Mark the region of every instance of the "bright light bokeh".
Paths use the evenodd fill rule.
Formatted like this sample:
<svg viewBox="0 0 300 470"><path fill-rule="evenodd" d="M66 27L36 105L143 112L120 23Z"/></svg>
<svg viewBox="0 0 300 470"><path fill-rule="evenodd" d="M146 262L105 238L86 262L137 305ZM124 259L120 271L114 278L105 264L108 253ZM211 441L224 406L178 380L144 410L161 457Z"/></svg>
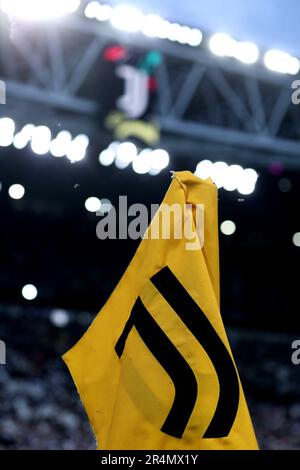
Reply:
<svg viewBox="0 0 300 470"><path fill-rule="evenodd" d="M228 167L228 171L227 171L224 179L223 188L228 191L232 191L237 190L238 184L239 179L242 177L244 169L239 165L231 165Z"/></svg>
<svg viewBox="0 0 300 470"><path fill-rule="evenodd" d="M27 145L29 140L28 139L27 137L20 132L16 134L13 139L13 142L12 142L15 148L19 150L24 149Z"/></svg>
<svg viewBox="0 0 300 470"><path fill-rule="evenodd" d="M89 2L84 11L84 13L86 17L91 19L95 19L99 21L108 21L110 18L112 14L113 9L111 5L101 5L101 3L96 2L92 1L94 2Z"/></svg>
<svg viewBox="0 0 300 470"><path fill-rule="evenodd" d="M218 188L220 188L223 186L226 175L227 170L228 172L228 167L227 163L220 161L214 163L211 170L211 178Z"/></svg>
<svg viewBox="0 0 300 470"><path fill-rule="evenodd" d="M151 149L143 149L136 157L133 161L132 166L133 169L135 173L140 174L144 174L148 173L151 169L152 157L152 153Z"/></svg>
<svg viewBox="0 0 300 470"><path fill-rule="evenodd" d="M112 9L111 5L105 4L103 5L98 5L98 10L95 16L98 21L108 21L110 18L112 14L113 8Z"/></svg>
<svg viewBox="0 0 300 470"><path fill-rule="evenodd" d="M138 152L137 149L136 145L131 142L124 142L120 144L119 144L116 149L116 158L115 163L117 167L117 168L122 169L127 167L136 157Z"/></svg>
<svg viewBox="0 0 300 470"><path fill-rule="evenodd" d="M203 36L202 32L199 29L195 28L191 28L187 33L187 38L186 42L191 46L195 47L200 45L202 40Z"/></svg>
<svg viewBox="0 0 300 470"><path fill-rule="evenodd" d="M167 36L166 29L166 22L162 18L157 15L151 14L152 15L147 15L144 20L143 28L143 32L146 36L153 37L161 37L161 34L165 35L165 39Z"/></svg>
<svg viewBox="0 0 300 470"><path fill-rule="evenodd" d="M206 179L211 176L213 165L213 163L209 160L201 160L203 161L199 162L196 168L195 174L200 178L205 180Z"/></svg>
<svg viewBox="0 0 300 470"><path fill-rule="evenodd" d="M115 152L111 149L107 148L109 149L104 149L99 155L99 162L104 166L108 166L112 164L114 162L115 158Z"/></svg>
<svg viewBox="0 0 300 470"><path fill-rule="evenodd" d="M297 232L293 235L292 240L294 245L298 247L300 247L300 232Z"/></svg>
<svg viewBox="0 0 300 470"><path fill-rule="evenodd" d="M1 0L0 3L2 10L9 15L25 20L48 20L60 17L73 12L77 10L80 5L80 0Z"/></svg>
<svg viewBox="0 0 300 470"><path fill-rule="evenodd" d="M67 311L60 309L56 309L52 310L49 316L51 323L55 325L56 327L61 328L67 326L70 320L69 314Z"/></svg>
<svg viewBox="0 0 300 470"><path fill-rule="evenodd" d="M259 50L257 46L253 43L251 42L236 42L235 54L234 57L238 60L246 64L251 64L255 63L258 59L259 55Z"/></svg>
<svg viewBox="0 0 300 470"><path fill-rule="evenodd" d="M241 194L246 195L250 194L255 190L255 186L258 178L258 174L255 170L250 168L244 169L239 165L229 165L222 161L213 163L209 160L203 160L196 166L195 174L199 177L203 179L211 178L218 188L223 188L228 191L233 191L238 190Z"/></svg>
<svg viewBox="0 0 300 470"><path fill-rule="evenodd" d="M101 201L99 198L95 197L89 197L85 202L85 207L87 211L92 212L96 212L100 210L101 208Z"/></svg>
<svg viewBox="0 0 300 470"><path fill-rule="evenodd" d="M222 222L220 226L220 229L223 234L229 236L233 234L236 230L236 225L233 221L229 220L226 220Z"/></svg>
<svg viewBox="0 0 300 470"><path fill-rule="evenodd" d="M233 53L235 49L235 41L226 34L224 33L216 33L210 38L209 43L209 47L211 51L212 52L216 55L221 56L232 56Z"/></svg>
<svg viewBox="0 0 300 470"><path fill-rule="evenodd" d="M203 37L202 33L199 29L195 28L189 28L188 26L180 25L176 23L171 23L163 19L157 15L147 15L144 19L143 29L142 30L145 35L151 37L156 37L162 39L167 39L178 42L182 44L187 44L194 47L199 46L201 42Z"/></svg>
<svg viewBox="0 0 300 470"><path fill-rule="evenodd" d="M69 160L73 162L77 162L80 161L85 158L88 145L89 145L89 138L85 134L81 134L76 136L72 142L68 145L68 149L67 150L66 155Z"/></svg>
<svg viewBox="0 0 300 470"><path fill-rule="evenodd" d="M257 172L255 170L248 168L249 169L244 169L238 181L237 188L238 192L241 194L246 195L250 194L254 191L256 183L258 176Z"/></svg>
<svg viewBox="0 0 300 470"><path fill-rule="evenodd" d="M87 18L92 19L96 19L98 11L101 7L101 5L96 1L91 1L86 7L84 13Z"/></svg>
<svg viewBox="0 0 300 470"><path fill-rule="evenodd" d="M300 68L300 63L298 59L294 57L289 54L279 50L272 49L272 50L267 51L264 57L264 62L266 66L269 70L274 71L279 73L295 75L299 72Z"/></svg>
<svg viewBox="0 0 300 470"><path fill-rule="evenodd" d="M142 28L143 24L144 16L142 12L136 8L131 6L123 5L117 5L113 10L110 19L112 25L117 29L129 32L137 32Z"/></svg>
<svg viewBox="0 0 300 470"><path fill-rule="evenodd" d="M181 42L181 26L177 23L170 23L168 29L167 38L171 41L177 41Z"/></svg>
<svg viewBox="0 0 300 470"><path fill-rule="evenodd" d="M33 152L38 155L43 155L49 152L50 148L51 140L51 133L50 129L46 126L38 126L33 129L31 140L31 147Z"/></svg>
<svg viewBox="0 0 300 470"><path fill-rule="evenodd" d="M215 55L223 57L232 57L246 64L250 64L255 63L258 59L259 55L259 51L257 47L254 43L248 42L240 42L235 40L228 35L224 33L216 33L210 38L209 43L209 48Z"/></svg>
<svg viewBox="0 0 300 470"><path fill-rule="evenodd" d="M22 296L27 300L33 300L37 297L38 293L37 289L34 285L30 284L26 284L22 289Z"/></svg>
<svg viewBox="0 0 300 470"><path fill-rule="evenodd" d="M56 138L51 141L50 146L50 153L55 157L59 158L65 156L72 141L72 136L70 132L65 130L61 130L57 135Z"/></svg>
<svg viewBox="0 0 300 470"><path fill-rule="evenodd" d="M36 127L32 124L26 124L14 137L12 142L15 148L19 150L24 149L30 141L32 137L33 132L35 128Z"/></svg>
<svg viewBox="0 0 300 470"><path fill-rule="evenodd" d="M152 150L151 148L138 149L134 143L130 142L122 142L122 143L115 141L110 144L106 149L102 150L99 156L99 163L105 166L110 166L113 162L118 169L124 169L131 163L133 171L138 174L144 174L148 173L153 176L158 174L169 165L170 157L167 151L163 149L156 149Z"/></svg>
<svg viewBox="0 0 300 470"><path fill-rule="evenodd" d="M165 39L194 47L199 46L203 36L201 31L196 28L191 28L185 25L180 25L176 23L172 23L155 14L145 14L135 7L127 5L117 5L113 7L108 4L101 4L95 1L91 1L86 5L84 12L85 16L90 19L95 19L101 22L110 21L113 27L126 32L133 33L141 31L146 36L154 38Z"/></svg>
<svg viewBox="0 0 300 470"><path fill-rule="evenodd" d="M169 155L167 151L163 149L156 149L152 151L151 156L151 169L155 170L159 170L159 171L165 168L169 165L169 159L170 161Z"/></svg>
<svg viewBox="0 0 300 470"><path fill-rule="evenodd" d="M9 196L13 199L17 200L23 198L23 197L25 193L25 188L20 184L14 184L9 187L8 192Z"/></svg>
<svg viewBox="0 0 300 470"><path fill-rule="evenodd" d="M161 171L162 170L156 169L151 168L149 171L149 175L154 176L158 175Z"/></svg>
<svg viewBox="0 0 300 470"><path fill-rule="evenodd" d="M15 129L15 125L14 120L8 117L2 117L4 118L0 118L0 146L5 147L10 146L13 142Z"/></svg>

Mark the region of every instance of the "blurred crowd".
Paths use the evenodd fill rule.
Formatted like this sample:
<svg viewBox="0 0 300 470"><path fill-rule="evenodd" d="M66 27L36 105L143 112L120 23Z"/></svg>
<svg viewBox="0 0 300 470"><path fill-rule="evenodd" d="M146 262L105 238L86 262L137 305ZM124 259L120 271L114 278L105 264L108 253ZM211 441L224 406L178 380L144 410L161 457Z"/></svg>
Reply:
<svg viewBox="0 0 300 470"><path fill-rule="evenodd" d="M69 314L67 322L54 325L47 311L16 308L10 309L0 307L1 339L5 341L7 346L7 365L0 365L0 449L96 449L96 443L78 395L68 371L60 357L81 335L92 319L91 314ZM229 329L230 339L246 394L260 447L264 449L300 449L300 370L291 361L291 343L294 338L289 335L236 330Z"/></svg>

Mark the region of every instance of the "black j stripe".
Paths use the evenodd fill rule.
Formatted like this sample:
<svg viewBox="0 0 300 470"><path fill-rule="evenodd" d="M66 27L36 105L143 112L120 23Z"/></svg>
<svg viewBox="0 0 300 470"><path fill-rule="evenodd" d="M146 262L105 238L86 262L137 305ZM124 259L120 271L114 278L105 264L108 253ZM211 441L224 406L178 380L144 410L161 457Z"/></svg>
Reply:
<svg viewBox="0 0 300 470"><path fill-rule="evenodd" d="M140 298L138 298L133 308L129 319L116 345L115 349L119 357L122 355L127 337L133 325L134 325L143 341L153 355L165 370L172 380L175 390L175 397L170 411L161 429L162 432L177 438L181 438L192 413L197 397L197 382L192 370L186 361L145 308Z"/></svg>
<svg viewBox="0 0 300 470"><path fill-rule="evenodd" d="M125 325L125 326L122 333L117 342L115 348L115 350L119 358L122 356L127 338L135 322L135 318L137 311L137 310L134 305L129 318Z"/></svg>
<svg viewBox="0 0 300 470"><path fill-rule="evenodd" d="M226 437L229 433L235 420L236 415L239 403L239 383L235 367L231 357L222 341L203 312L168 267L165 267L150 279L152 282L171 306L205 350L213 364L219 380L220 392L218 401L215 413L203 437L206 438L215 438Z"/></svg>

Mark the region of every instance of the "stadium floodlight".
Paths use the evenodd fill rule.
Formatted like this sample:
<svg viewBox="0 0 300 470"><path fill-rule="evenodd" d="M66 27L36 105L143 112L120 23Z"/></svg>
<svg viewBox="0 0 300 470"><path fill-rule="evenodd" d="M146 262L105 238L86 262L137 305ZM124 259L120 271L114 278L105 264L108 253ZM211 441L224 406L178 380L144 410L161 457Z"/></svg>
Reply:
<svg viewBox="0 0 300 470"><path fill-rule="evenodd" d="M142 29L143 25L144 17L143 13L139 10L137 8L125 5L117 5L113 10L110 19L112 25L117 29L129 32L136 32Z"/></svg>
<svg viewBox="0 0 300 470"><path fill-rule="evenodd" d="M143 30L142 30L145 35L150 37L165 38L167 37L167 26L170 24L164 20L160 17L158 15L150 14L145 17L143 25Z"/></svg>
<svg viewBox="0 0 300 470"><path fill-rule="evenodd" d="M123 31L131 32L131 33L140 31L145 35L153 38L166 39L195 47L200 45L203 35L199 29L190 27L176 23L172 23L155 14L143 14L143 12L132 6L122 5L118 5L114 7L108 4L101 4L94 0L88 3L84 11L86 18L95 19L102 22L109 21L116 28Z"/></svg>
<svg viewBox="0 0 300 470"><path fill-rule="evenodd" d="M188 27L189 31L187 31L187 39L186 41L188 45L195 47L200 45L202 40L203 36L202 32L199 29L195 28L189 28ZM182 27L182 29L185 29L187 27Z"/></svg>
<svg viewBox="0 0 300 470"><path fill-rule="evenodd" d="M212 53L213 52L215 55L220 56L233 56L235 52L235 42L231 37L224 33L216 33L210 38L209 43L209 47Z"/></svg>
<svg viewBox="0 0 300 470"><path fill-rule="evenodd" d="M181 37L181 26L177 23L170 23L168 30L167 37L170 41L179 41L180 43Z"/></svg>
<svg viewBox="0 0 300 470"><path fill-rule="evenodd" d="M157 15L152 14L150 15L146 15L144 19L142 32L147 36L152 37L163 39L169 39L170 41L174 41L196 47L201 43L203 37L202 33L199 29L195 28L189 28L188 26L180 25L176 23L171 23L163 19Z"/></svg>
<svg viewBox="0 0 300 470"><path fill-rule="evenodd" d="M100 6L100 5L97 1L93 1L89 3L88 3L85 9L84 13L86 17L90 19L94 19L97 17L97 13Z"/></svg>
<svg viewBox="0 0 300 470"><path fill-rule="evenodd" d="M0 4L3 11L9 15L25 20L48 20L66 15L77 10L80 5L80 0L16 0L1 0Z"/></svg>
<svg viewBox="0 0 300 470"><path fill-rule="evenodd" d="M87 18L92 19L96 19L99 21L108 21L112 15L113 7L107 4L101 4L96 1L91 1L86 7L84 13Z"/></svg>
<svg viewBox="0 0 300 470"><path fill-rule="evenodd" d="M267 51L264 57L264 62L266 66L269 70L274 71L279 73L295 75L299 72L300 68L300 63L298 59L285 52L278 50L273 49L268 51Z"/></svg>
<svg viewBox="0 0 300 470"><path fill-rule="evenodd" d="M254 43L250 42L236 42L235 58L240 61L246 64L251 64L255 63L258 59L259 55L259 50L257 46Z"/></svg>
<svg viewBox="0 0 300 470"><path fill-rule="evenodd" d="M210 50L216 55L226 57L232 57L246 64L251 64L255 63L258 59L259 55L259 51L257 47L254 43L250 42L237 41L232 38L228 35L224 33L216 33L210 38L209 45Z"/></svg>

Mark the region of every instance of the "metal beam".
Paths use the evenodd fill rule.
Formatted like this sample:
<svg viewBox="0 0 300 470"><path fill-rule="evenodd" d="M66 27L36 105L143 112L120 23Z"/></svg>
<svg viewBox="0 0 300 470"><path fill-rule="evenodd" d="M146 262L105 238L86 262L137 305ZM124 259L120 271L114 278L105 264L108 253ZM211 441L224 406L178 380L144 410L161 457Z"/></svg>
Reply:
<svg viewBox="0 0 300 470"><path fill-rule="evenodd" d="M248 102L254 119L253 121L257 132L258 131L264 131L266 124L266 115L264 107L260 90L257 79L253 77L246 77L245 81L245 85L248 96Z"/></svg>
<svg viewBox="0 0 300 470"><path fill-rule="evenodd" d="M68 83L65 88L65 91L70 94L74 94L78 91L84 80L86 78L92 67L101 53L104 45L104 41L96 37L91 43L85 52L81 59L76 66Z"/></svg>
<svg viewBox="0 0 300 470"><path fill-rule="evenodd" d="M275 155L272 152L260 151L256 149L243 148L236 146L230 144L226 145L222 142L207 141L199 139L189 139L188 152L185 140L179 134L178 136L164 133L161 140L161 146L166 149L172 155L184 156L184 160L186 164L191 170L195 169L198 162L204 159L209 159L214 162L217 161L224 161L230 164L239 164L245 167L259 168L264 167L268 168L275 158L284 164L285 168L300 170L300 161L292 155L279 152ZM173 163L172 170L176 170L176 159ZM194 167L192 166L194 161Z"/></svg>
<svg viewBox="0 0 300 470"><path fill-rule="evenodd" d="M274 138L270 136L261 135L228 129L220 128L193 122L183 121L167 117L165 118L157 118L162 131L174 133L199 140L211 141L212 142L222 143L225 145L235 145L241 147L255 149L260 151L264 151L289 155L293 155L295 157L299 157L300 153L300 143L288 139L278 138Z"/></svg>
<svg viewBox="0 0 300 470"><path fill-rule="evenodd" d="M291 91L289 90L283 89L279 95L272 112L270 120L268 124L268 130L271 135L276 136L285 116L291 104Z"/></svg>
<svg viewBox="0 0 300 470"><path fill-rule="evenodd" d="M166 65L163 59L161 63L156 72L156 77L160 84L159 89L158 87L159 112L163 115L167 114L170 110L172 105L172 100L170 84L170 79Z"/></svg>
<svg viewBox="0 0 300 470"><path fill-rule="evenodd" d="M194 94L204 74L206 69L198 64L194 64L191 68L182 86L181 92L179 94L172 109L171 110L170 114L178 117L182 117L191 101Z"/></svg>
<svg viewBox="0 0 300 470"><path fill-rule="evenodd" d="M47 43L49 52L50 60L50 64L52 75L53 90L57 91L61 90L65 82L66 78L66 69L61 40L59 28L55 27L56 28L47 31Z"/></svg>
<svg viewBox="0 0 300 470"><path fill-rule="evenodd" d="M223 74L218 69L214 69L211 73L211 78L216 88L226 101L228 105L232 110L243 125L250 130L254 129L253 128L253 123L248 111L243 101L239 95L235 91L228 82Z"/></svg>
<svg viewBox="0 0 300 470"><path fill-rule="evenodd" d="M7 102L9 105L9 99L10 97L41 104L47 106L54 108L62 109L83 114L94 114L99 112L100 108L99 104L90 100L72 96L65 93L41 89L31 85L26 85L10 80L6 81Z"/></svg>
<svg viewBox="0 0 300 470"><path fill-rule="evenodd" d="M44 65L39 56L33 49L33 46L29 42L27 37L23 35L19 40L14 42L14 45L18 50L24 60L29 66L37 79L40 83L46 87L49 87L51 83L51 76L47 67Z"/></svg>

